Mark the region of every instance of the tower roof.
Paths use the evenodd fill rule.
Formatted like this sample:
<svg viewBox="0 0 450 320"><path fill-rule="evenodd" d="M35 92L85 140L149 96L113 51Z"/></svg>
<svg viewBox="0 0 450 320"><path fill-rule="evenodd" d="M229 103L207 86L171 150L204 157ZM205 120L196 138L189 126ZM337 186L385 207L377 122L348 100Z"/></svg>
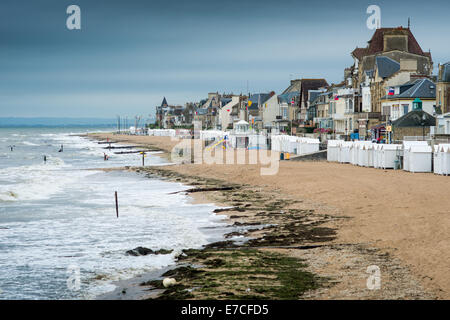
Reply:
<svg viewBox="0 0 450 320"><path fill-rule="evenodd" d="M353 56L360 60L365 56L372 55L380 53L384 51L384 39L385 35L407 35L408 39L408 52L414 54L419 55L426 56L431 58L431 53L423 51L413 34L409 28L398 27L396 28L380 28L375 31L372 37L368 42L368 46L365 48L356 48L352 53Z"/></svg>

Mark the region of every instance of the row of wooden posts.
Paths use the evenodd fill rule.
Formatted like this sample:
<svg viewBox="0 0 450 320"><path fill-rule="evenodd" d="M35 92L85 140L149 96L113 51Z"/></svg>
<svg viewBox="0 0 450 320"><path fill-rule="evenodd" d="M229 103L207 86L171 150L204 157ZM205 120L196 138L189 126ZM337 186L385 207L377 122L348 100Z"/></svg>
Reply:
<svg viewBox="0 0 450 320"><path fill-rule="evenodd" d="M119 218L119 214L118 197L118 193L119 192L115 191L115 203L116 213L116 217ZM143 151L139 153L143 154L142 155L142 166L145 166L145 154L147 154ZM109 144L109 149L111 149L111 143L115 143L116 142L112 142L108 139L106 143L106 144ZM106 142L99 142L97 143L102 144Z"/></svg>

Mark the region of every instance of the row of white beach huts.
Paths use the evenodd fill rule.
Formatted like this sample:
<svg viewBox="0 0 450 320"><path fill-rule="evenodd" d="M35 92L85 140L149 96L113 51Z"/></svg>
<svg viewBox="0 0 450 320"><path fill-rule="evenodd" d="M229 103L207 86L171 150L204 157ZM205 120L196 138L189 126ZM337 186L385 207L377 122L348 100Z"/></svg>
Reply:
<svg viewBox="0 0 450 320"><path fill-rule="evenodd" d="M313 153L319 151L320 143L319 139L310 138L304 137L300 137L285 135L271 135L271 150L279 152L289 153L295 155L303 155Z"/></svg>
<svg viewBox="0 0 450 320"><path fill-rule="evenodd" d="M401 144L378 144L367 141L354 141L328 140L327 160L332 162L347 163L360 166L387 169L400 169L401 163L403 170L411 172L433 172L437 174L447 175L450 174L450 144L443 144L435 145L433 150L426 141L405 141Z"/></svg>
<svg viewBox="0 0 450 320"><path fill-rule="evenodd" d="M201 130L199 133L199 138L204 141L208 141L212 144L223 140L226 141L227 145L233 148L239 148L244 147L250 149L267 149L269 144L271 146L271 150L284 153L289 153L293 155L303 155L319 151L320 140L311 138L291 136L287 135L266 135L248 132L249 133L236 133L217 130ZM190 131L183 129L148 129L148 135L153 136L186 137L190 136Z"/></svg>

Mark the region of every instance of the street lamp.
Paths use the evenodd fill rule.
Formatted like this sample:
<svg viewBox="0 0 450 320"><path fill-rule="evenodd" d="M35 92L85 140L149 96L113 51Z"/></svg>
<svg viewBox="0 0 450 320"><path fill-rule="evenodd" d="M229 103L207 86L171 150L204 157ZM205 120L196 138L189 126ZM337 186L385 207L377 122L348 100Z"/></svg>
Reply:
<svg viewBox="0 0 450 320"><path fill-rule="evenodd" d="M425 112L424 114L423 112L421 124L423 129L423 141L425 141L425 129L424 131L426 118Z"/></svg>

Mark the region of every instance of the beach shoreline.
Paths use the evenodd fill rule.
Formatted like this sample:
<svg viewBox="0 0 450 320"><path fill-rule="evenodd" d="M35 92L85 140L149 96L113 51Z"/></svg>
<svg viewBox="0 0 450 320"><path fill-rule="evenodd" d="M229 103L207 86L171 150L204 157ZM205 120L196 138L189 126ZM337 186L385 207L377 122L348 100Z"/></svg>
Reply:
<svg viewBox="0 0 450 320"><path fill-rule="evenodd" d="M187 164L162 167L130 168L132 170L143 172L167 179L187 184L194 182L198 183L196 187L203 188L215 181L216 185L232 184L238 186L242 193L251 192L263 197L276 197L282 200L271 214L257 220L275 223L280 223L279 215L274 211L299 210L313 210L312 218L320 220L308 223L317 223L318 228L324 228L330 232L330 238L315 243L309 239L301 239L299 229L287 234L289 245L272 243L268 246L256 245L257 252L269 252L306 261L305 271L320 277L320 288L303 291L299 298L310 299L427 299L448 297L447 279L444 275L437 279L426 274L442 271L446 264L438 264L436 268L427 269L411 260L405 259L405 248L397 247L395 242L383 240L383 232L377 234L379 226L370 232L368 237L361 236L366 226L374 216L370 214L355 215L349 206L349 198L339 202L327 201L316 190L324 187L323 182L304 179L298 185L304 185L300 194L296 188L292 188L292 178L300 172L305 176L305 169L322 171L333 170L335 175L365 170L371 175L388 176L389 179L429 179L436 180L439 188L439 183L446 184L440 177L421 175L408 175L403 172L383 171L326 163L301 163L285 161L281 162L280 171L275 177L260 177L256 165L209 165ZM163 156L167 157L171 149L177 142L169 138L161 137L142 137L95 134L88 137L101 140L107 138L122 142L131 142L145 146L158 148L166 152ZM212 192L196 192L194 200L231 206L230 195L226 190ZM368 276L366 270L369 265L376 265L381 268L382 282L382 290L368 290L366 283ZM232 222L251 223L255 221L255 216L247 214L255 207L255 202L250 200L248 208L240 208L241 212L229 211L224 212ZM281 228L273 228L261 231L247 233L252 237L261 238L273 232L279 237ZM193 294L192 299L211 298L227 299L217 291L214 296ZM374 204L367 200L360 201L360 211L370 211ZM211 256L202 262L207 262L220 256L221 252L210 252ZM192 279L181 279L187 286L192 285ZM367 194L352 194L363 199L367 199ZM183 263L193 263L189 259L182 259ZM290 221L282 226L292 228ZM358 179L350 174L346 179ZM295 202L287 206L288 198ZM334 177L330 176L330 183L332 187ZM231 247L226 250L239 250ZM203 179L208 183L199 183ZM445 242L438 243L445 246Z"/></svg>

